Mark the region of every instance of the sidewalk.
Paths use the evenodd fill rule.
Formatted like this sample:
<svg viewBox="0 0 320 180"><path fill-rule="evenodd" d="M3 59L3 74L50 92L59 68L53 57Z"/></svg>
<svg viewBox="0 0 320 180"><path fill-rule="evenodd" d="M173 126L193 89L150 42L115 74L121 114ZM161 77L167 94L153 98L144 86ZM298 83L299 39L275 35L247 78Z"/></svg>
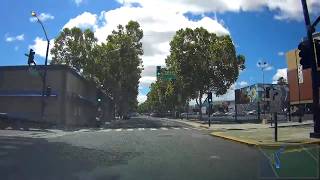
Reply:
<svg viewBox="0 0 320 180"><path fill-rule="evenodd" d="M249 145L260 146L277 146L286 145L288 146L292 145L315 144L320 144L320 139L315 139L309 137L310 132L313 132L313 121L311 120L305 121L301 123L297 122L287 122L278 124L278 142L274 142L274 127L269 124L252 124L248 123L244 124L212 124L210 128L206 125L199 123L191 121L185 120L173 120L175 121L183 123L190 125L194 127L200 127L208 129L213 131L211 135Z"/></svg>

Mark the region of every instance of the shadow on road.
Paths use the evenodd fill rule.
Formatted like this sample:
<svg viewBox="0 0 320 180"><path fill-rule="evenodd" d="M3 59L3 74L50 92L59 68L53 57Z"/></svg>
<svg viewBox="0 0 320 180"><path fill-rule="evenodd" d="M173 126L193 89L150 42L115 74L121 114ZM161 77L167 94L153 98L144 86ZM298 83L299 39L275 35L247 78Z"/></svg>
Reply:
<svg viewBox="0 0 320 180"><path fill-rule="evenodd" d="M139 156L139 153L135 152L127 152L107 151L78 147L59 142L49 143L45 140L38 139L5 137L0 137L0 172L2 180L15 180L28 179L37 180L50 179L73 180L86 178L101 179L120 179L120 175L105 170L109 167L117 165L127 164L130 159Z"/></svg>

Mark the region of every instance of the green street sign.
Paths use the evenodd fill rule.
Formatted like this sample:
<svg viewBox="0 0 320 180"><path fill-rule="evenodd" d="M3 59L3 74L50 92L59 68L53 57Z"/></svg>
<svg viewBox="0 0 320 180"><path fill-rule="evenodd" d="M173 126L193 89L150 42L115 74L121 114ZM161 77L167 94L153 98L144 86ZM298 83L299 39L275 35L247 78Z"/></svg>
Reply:
<svg viewBox="0 0 320 180"><path fill-rule="evenodd" d="M162 78L166 80L175 80L175 76L172 74L164 74Z"/></svg>

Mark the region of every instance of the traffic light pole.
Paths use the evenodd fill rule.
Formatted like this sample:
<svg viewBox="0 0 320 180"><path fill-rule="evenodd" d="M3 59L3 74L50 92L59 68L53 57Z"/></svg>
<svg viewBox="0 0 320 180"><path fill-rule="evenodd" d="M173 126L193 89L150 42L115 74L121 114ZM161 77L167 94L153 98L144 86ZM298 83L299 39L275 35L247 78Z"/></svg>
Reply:
<svg viewBox="0 0 320 180"><path fill-rule="evenodd" d="M318 85L319 85L318 81L317 66L315 59L314 47L313 38L314 27L311 25L306 0L301 0L304 16L307 32L309 46L313 49L310 51L311 55L311 67L312 73L311 71L312 79L312 85L313 99L313 103L312 107L313 111L314 129L314 132L310 133L310 137L316 138L320 138L320 123L319 110L320 112L319 105L319 90Z"/></svg>

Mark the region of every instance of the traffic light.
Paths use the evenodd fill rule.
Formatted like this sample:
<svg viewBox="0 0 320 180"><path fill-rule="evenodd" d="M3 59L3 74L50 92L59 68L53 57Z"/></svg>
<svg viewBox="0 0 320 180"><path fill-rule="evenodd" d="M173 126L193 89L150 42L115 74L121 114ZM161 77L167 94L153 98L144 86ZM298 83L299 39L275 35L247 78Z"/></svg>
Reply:
<svg viewBox="0 0 320 180"><path fill-rule="evenodd" d="M28 65L30 66L32 64L36 65L35 60L34 62L34 57L35 53L33 49L30 49L29 54L25 54L28 58Z"/></svg>
<svg viewBox="0 0 320 180"><path fill-rule="evenodd" d="M96 96L96 100L99 104L102 100L102 93L99 89Z"/></svg>
<svg viewBox="0 0 320 180"><path fill-rule="evenodd" d="M266 93L265 91L266 95L265 96L266 98L270 98L270 92L271 88L270 87L266 87Z"/></svg>
<svg viewBox="0 0 320 180"><path fill-rule="evenodd" d="M312 62L311 51L313 50L311 46L310 48L309 42L310 41L306 40L302 42L298 45L298 49L300 50L299 54L300 60L300 64L301 64L303 69L306 69L311 67L311 60Z"/></svg>
<svg viewBox="0 0 320 180"><path fill-rule="evenodd" d="M47 86L46 92L46 96L50 96L51 94L51 87L49 86Z"/></svg>
<svg viewBox="0 0 320 180"><path fill-rule="evenodd" d="M156 74L157 78L159 78L161 73L161 66L157 66L156 69Z"/></svg>
<svg viewBox="0 0 320 180"><path fill-rule="evenodd" d="M212 101L212 92L209 92L208 95L208 102L211 103Z"/></svg>
<svg viewBox="0 0 320 180"><path fill-rule="evenodd" d="M320 40L315 39L314 41L315 45L315 54L317 61L317 67L320 68Z"/></svg>

